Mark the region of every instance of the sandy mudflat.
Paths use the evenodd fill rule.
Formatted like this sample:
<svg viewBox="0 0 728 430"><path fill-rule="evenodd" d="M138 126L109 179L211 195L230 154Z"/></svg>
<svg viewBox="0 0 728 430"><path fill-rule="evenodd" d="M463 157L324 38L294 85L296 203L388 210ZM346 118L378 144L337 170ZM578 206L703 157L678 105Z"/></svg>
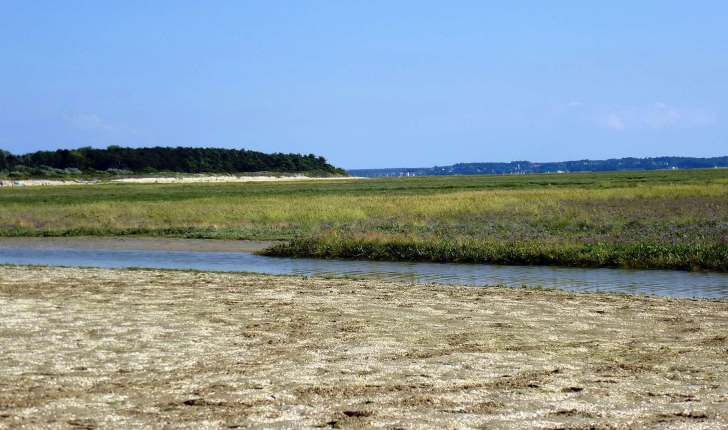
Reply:
<svg viewBox="0 0 728 430"><path fill-rule="evenodd" d="M18 237L0 238L0 247L41 248L107 249L140 250L189 251L206 252L253 252L282 242L277 241L226 240L204 239L157 238L143 237L89 237Z"/></svg>
<svg viewBox="0 0 728 430"><path fill-rule="evenodd" d="M245 428L539 428L558 429L667 428L705 429L728 428L728 302L605 294L321 279L275 276L145 270L120 270L0 266L0 428Z"/></svg>
<svg viewBox="0 0 728 430"><path fill-rule="evenodd" d="M353 179L365 179L360 177L335 177L327 178L307 177L302 175L284 176L247 176L225 175L217 176L197 175L195 176L165 177L128 177L124 178L107 180L72 180L42 179L13 180L7 179L0 180L0 186L52 186L75 185L90 185L114 183L210 183L233 182L254 182L287 181L330 180Z"/></svg>

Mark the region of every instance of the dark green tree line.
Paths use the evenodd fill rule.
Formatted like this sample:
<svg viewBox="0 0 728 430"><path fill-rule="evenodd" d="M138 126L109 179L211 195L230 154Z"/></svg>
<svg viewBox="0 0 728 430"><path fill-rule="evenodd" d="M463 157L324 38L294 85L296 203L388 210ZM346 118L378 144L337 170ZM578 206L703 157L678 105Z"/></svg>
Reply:
<svg viewBox="0 0 728 430"><path fill-rule="evenodd" d="M268 154L256 151L239 149L174 147L132 148L124 148L117 146L111 146L105 149L86 147L73 150L61 149L54 151L41 151L20 155L14 155L6 151L0 151L0 170L12 171L20 168L31 169L77 169L83 172L106 171L110 169L129 171L136 173L163 171L186 173L239 173L263 171L289 173L318 172L328 174L347 174L344 170L330 165L323 156L278 153Z"/></svg>

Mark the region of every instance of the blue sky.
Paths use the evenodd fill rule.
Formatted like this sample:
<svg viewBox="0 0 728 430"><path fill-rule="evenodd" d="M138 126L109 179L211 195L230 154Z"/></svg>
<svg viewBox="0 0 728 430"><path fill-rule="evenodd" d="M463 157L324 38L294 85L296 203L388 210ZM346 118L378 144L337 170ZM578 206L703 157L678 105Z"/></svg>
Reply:
<svg viewBox="0 0 728 430"><path fill-rule="evenodd" d="M336 166L347 168L414 167L469 162L525 160L548 161L672 155L706 157L728 154L728 1L567 1L499 2L357 1L101 2L97 1L27 2L0 0L0 148L16 153L86 146L207 146L323 155Z"/></svg>

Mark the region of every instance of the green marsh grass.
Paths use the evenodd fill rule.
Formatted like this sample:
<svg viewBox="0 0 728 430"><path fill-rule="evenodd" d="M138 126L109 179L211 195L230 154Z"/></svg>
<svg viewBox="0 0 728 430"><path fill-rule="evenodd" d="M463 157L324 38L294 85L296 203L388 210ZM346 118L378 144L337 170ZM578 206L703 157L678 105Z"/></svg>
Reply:
<svg viewBox="0 0 728 430"><path fill-rule="evenodd" d="M553 264L574 266L728 270L728 169L681 171L623 172L535 175L473 176L253 183L184 184L108 184L84 186L0 188L0 236L119 236L128 235L234 239L285 239L293 242L265 251L269 255L390 260L484 262L506 264Z"/></svg>

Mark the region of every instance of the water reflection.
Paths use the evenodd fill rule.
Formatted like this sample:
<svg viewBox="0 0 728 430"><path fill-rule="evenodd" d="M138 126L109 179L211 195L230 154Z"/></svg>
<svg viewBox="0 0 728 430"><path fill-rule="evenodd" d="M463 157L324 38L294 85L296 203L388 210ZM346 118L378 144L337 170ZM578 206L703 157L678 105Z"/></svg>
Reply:
<svg viewBox="0 0 728 430"><path fill-rule="evenodd" d="M537 266L509 266L462 264L409 263L273 258L237 252L207 252L53 248L49 249L29 248L0 248L0 263L98 267L113 268L133 267L257 272L275 274L291 274L311 276L347 276L371 279L404 281L418 283L444 283L482 285L528 286L580 291L613 291L689 297L728 298L728 274L696 272L566 268Z"/></svg>

